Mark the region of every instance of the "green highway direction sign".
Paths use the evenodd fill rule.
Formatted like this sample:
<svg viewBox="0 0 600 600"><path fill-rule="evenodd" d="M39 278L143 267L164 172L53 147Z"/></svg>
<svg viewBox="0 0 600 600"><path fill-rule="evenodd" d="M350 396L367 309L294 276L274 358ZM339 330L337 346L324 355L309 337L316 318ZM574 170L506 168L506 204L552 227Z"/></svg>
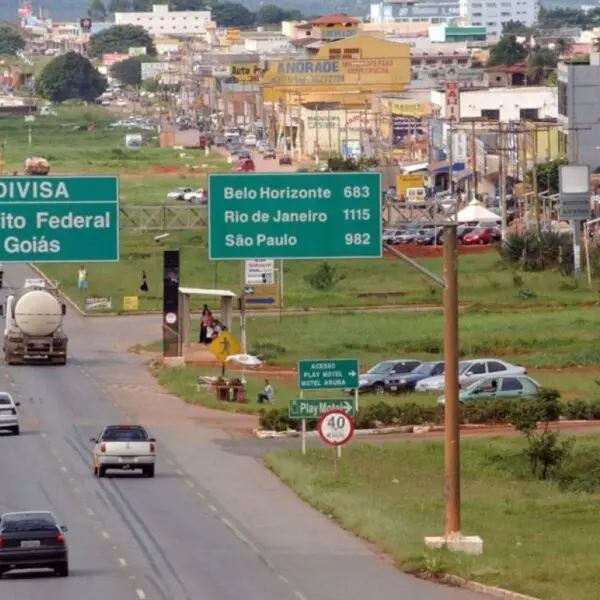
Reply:
<svg viewBox="0 0 600 600"><path fill-rule="evenodd" d="M359 386L359 361L355 359L319 359L315 360L303 360L299 361L297 370L298 376L298 387L302 390L331 389L357 389Z"/></svg>
<svg viewBox="0 0 600 600"><path fill-rule="evenodd" d="M328 411L334 409L342 410L351 417L355 416L356 409L353 397L352 399L299 399L291 400L289 406L289 418L294 419L316 419Z"/></svg>
<svg viewBox="0 0 600 600"><path fill-rule="evenodd" d="M260 173L210 174L208 184L210 201L208 206L209 260L312 259L374 258L382 256L382 223L381 174L374 172L338 172L332 173Z"/></svg>
<svg viewBox="0 0 600 600"><path fill-rule="evenodd" d="M119 260L119 187L118 178L113 176L35 176L31 177L0 177L0 228L2 235L0 246L0 263L37 262L41 263L64 262L110 262Z"/></svg>

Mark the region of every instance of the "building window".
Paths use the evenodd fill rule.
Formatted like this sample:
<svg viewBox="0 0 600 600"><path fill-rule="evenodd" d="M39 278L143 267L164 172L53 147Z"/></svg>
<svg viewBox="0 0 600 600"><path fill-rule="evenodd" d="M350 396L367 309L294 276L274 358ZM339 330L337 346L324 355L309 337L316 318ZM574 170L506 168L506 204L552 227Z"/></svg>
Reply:
<svg viewBox="0 0 600 600"><path fill-rule="evenodd" d="M498 121L500 120L500 111L497 109L482 109L481 112L481 117L487 119L487 120Z"/></svg>
<svg viewBox="0 0 600 600"><path fill-rule="evenodd" d="M568 116L568 108L567 85L564 81L558 81L557 92L558 90L558 113L563 116Z"/></svg>
<svg viewBox="0 0 600 600"><path fill-rule="evenodd" d="M538 121L539 117L539 109L535 108L527 108L525 109L520 109L520 120Z"/></svg>

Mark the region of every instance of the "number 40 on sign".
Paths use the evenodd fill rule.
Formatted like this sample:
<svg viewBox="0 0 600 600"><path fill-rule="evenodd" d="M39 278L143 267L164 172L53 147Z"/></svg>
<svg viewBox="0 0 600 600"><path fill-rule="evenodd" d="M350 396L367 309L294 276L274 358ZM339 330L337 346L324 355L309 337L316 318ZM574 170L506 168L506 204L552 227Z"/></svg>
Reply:
<svg viewBox="0 0 600 600"><path fill-rule="evenodd" d="M354 431L354 424L351 417L343 411L337 409L333 409L324 413L320 418L318 425L318 433L322 440L327 444L335 447L339 447L345 444L352 438Z"/></svg>

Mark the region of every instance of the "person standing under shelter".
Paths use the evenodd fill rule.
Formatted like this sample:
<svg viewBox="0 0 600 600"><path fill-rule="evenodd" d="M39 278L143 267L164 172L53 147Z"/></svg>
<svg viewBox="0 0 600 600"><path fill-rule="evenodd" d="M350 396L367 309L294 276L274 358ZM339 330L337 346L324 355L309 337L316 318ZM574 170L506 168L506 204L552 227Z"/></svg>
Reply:
<svg viewBox="0 0 600 600"><path fill-rule="evenodd" d="M78 275L78 289L82 292L88 288L87 271L83 264L79 266Z"/></svg>
<svg viewBox="0 0 600 600"><path fill-rule="evenodd" d="M208 332L209 328L212 328L212 323L213 321L212 314L207 304L204 304L201 316L200 332L199 339L199 343L204 344L209 343L209 339Z"/></svg>
<svg viewBox="0 0 600 600"><path fill-rule="evenodd" d="M274 391L268 379L265 379L265 386L262 392L258 394L258 398L257 399L258 403L272 403L274 398Z"/></svg>

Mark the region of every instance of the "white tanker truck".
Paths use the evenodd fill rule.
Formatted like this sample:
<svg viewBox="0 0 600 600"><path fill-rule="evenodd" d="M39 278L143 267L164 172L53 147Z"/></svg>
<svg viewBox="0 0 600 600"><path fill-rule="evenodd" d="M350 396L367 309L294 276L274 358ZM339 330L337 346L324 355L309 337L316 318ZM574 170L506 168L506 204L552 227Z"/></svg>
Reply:
<svg viewBox="0 0 600 600"><path fill-rule="evenodd" d="M24 364L28 361L44 360L57 365L65 365L67 360L67 350L68 338L62 328L66 307L58 287L51 285L43 279L27 279L23 288L7 297L5 313L4 348L5 358L8 365Z"/></svg>

